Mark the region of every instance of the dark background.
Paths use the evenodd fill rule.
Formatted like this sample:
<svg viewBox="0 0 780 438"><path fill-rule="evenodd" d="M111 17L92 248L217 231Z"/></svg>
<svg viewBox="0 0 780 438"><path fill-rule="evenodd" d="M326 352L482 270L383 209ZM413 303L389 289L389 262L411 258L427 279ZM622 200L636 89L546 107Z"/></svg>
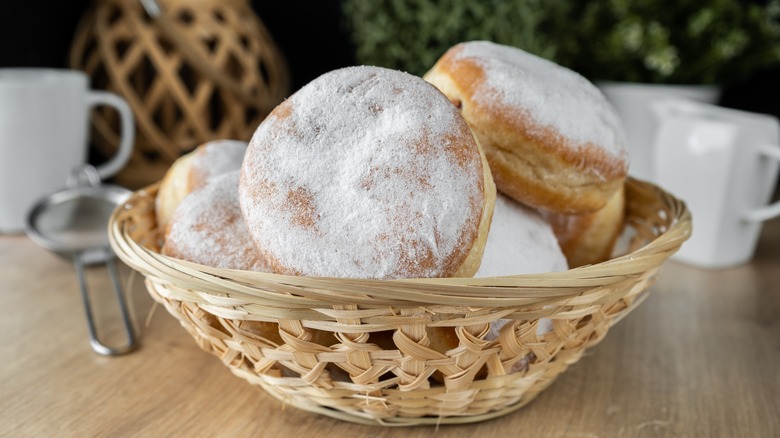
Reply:
<svg viewBox="0 0 780 438"><path fill-rule="evenodd" d="M352 47L342 21L339 0L297 1L268 1L252 0L251 4L274 38L287 60L291 72L294 90L323 73L339 67L356 64ZM34 1L22 0L12 1L4 0L0 6L0 67L18 66L67 67L67 59L71 42L79 20L90 5L90 0L42 0ZM767 71L759 72L751 78L724 90L721 105L751 111L771 114L780 117L780 67Z"/></svg>

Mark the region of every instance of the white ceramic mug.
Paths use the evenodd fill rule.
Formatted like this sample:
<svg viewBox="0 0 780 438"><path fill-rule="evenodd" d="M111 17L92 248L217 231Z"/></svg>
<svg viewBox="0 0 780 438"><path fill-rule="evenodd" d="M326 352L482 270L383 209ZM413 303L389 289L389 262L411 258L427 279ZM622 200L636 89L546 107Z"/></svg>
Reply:
<svg viewBox="0 0 780 438"><path fill-rule="evenodd" d="M90 90L89 79L85 73L75 70L35 68L0 68L0 233L18 233L24 230L26 214L34 202L51 191L64 187L68 178L74 170L86 164L88 153L88 131L91 108L98 105L112 106L118 111L121 123L121 138L116 155L110 160L96 168L101 180L114 175L125 165L131 154L135 132L132 111L122 98L112 93Z"/></svg>
<svg viewBox="0 0 780 438"><path fill-rule="evenodd" d="M780 165L780 125L775 117L730 109L683 99L670 99L653 102L653 108L658 118L659 127L655 140L655 163L654 178L658 184L687 203L693 218L693 234L672 259L707 268L720 268L739 265L750 261L754 253L763 221L780 216L780 202L768 206L775 189Z"/></svg>

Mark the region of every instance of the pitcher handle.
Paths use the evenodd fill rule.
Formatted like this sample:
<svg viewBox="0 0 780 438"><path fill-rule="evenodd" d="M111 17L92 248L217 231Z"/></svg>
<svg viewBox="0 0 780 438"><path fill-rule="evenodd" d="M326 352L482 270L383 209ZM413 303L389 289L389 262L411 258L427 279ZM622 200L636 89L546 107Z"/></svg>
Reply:
<svg viewBox="0 0 780 438"><path fill-rule="evenodd" d="M744 213L742 219L747 222L761 222L780 216L780 200L772 204ZM759 146L759 153L768 158L776 161L780 161L780 145L772 144L763 144Z"/></svg>

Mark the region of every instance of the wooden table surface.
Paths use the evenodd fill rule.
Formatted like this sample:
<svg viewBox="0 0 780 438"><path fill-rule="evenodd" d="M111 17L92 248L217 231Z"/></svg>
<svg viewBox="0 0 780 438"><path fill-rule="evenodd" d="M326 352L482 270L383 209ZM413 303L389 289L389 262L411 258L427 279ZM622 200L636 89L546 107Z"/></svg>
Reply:
<svg viewBox="0 0 780 438"><path fill-rule="evenodd" d="M143 286L141 276L122 269L143 346L129 356L103 357L93 353L88 345L85 318L71 262L45 251L23 236L0 236L0 435L17 437L168 436L266 436L413 437L434 436L625 437L780 437L780 219L765 224L754 262L737 268L711 272L668 261L649 298L527 407L506 416L479 424L395 429L352 424L283 406L280 402L231 374L216 358L202 351L163 307L155 307ZM88 275L102 332L113 339L122 340L104 270L92 268Z"/></svg>

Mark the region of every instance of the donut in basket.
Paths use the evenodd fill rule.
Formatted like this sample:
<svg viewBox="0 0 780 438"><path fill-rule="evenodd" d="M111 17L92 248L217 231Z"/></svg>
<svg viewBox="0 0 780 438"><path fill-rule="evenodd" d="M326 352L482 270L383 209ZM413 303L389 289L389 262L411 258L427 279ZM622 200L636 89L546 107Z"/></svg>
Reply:
<svg viewBox="0 0 780 438"><path fill-rule="evenodd" d="M150 294L176 316L204 349L217 355L234 373L296 407L350 421L402 425L478 421L505 414L528 403L638 303L665 259L683 243L690 231L690 218L683 204L656 187L626 178L627 161L623 133L616 115L595 87L576 73L513 48L481 41L453 46L423 78L379 67L349 67L329 72L306 85L272 111L231 166L203 163L210 179L167 205L165 185L181 186L182 166L174 164L160 185L138 193L111 219L110 240L120 258L146 275ZM617 255L614 242L624 230L630 230L626 247ZM172 212L164 228L156 217L161 209Z"/></svg>
<svg viewBox="0 0 780 438"><path fill-rule="evenodd" d="M586 79L572 71L518 49L483 41L457 44L445 53L424 77L435 85L459 108L485 150L498 190L522 203L540 210L553 224L571 265L577 266L606 260L622 227L623 207L622 186L627 175L628 163L624 132L618 115L598 89Z"/></svg>
<svg viewBox="0 0 780 438"><path fill-rule="evenodd" d="M515 141L528 126L495 127L507 119L496 116L512 104L514 113L527 112L523 98L510 95L521 86L493 79L494 86L507 85L506 89L473 89L468 101L483 102L483 108L473 111L462 95L445 96L420 78L396 71L374 67L352 67L330 72L311 82L273 110L251 138L245 156L223 143L205 144L173 166L162 187L177 186L194 157L215 156L221 147L233 159L197 161L201 174L220 176L182 200L167 228L163 254L220 268L256 270L289 275L355 278L485 277L563 271L569 267L552 225L572 216L568 199L581 197L577 190L555 184L543 196L532 192L539 184L522 181L538 170L505 171L500 178L506 193L497 197L492 177L502 161L485 157L480 143L489 144L493 155L507 149L534 155L558 153L541 139L531 153L514 144L500 146L480 133L511 130L507 137ZM514 49L476 43L452 49L486 56L477 62L487 77L507 58L516 62L510 67L522 72L524 61L542 62ZM567 182L574 171L591 177L605 152L596 136L574 159L565 154L567 168L543 169L545 177ZM591 181L581 184L598 196L621 187L626 167L622 144L608 144L616 151L614 178L598 187ZM431 327L426 330L430 348L443 353L458 347L459 339L452 327ZM541 85L574 89L590 85L572 73L559 85L543 79L545 71L532 64L540 84L533 84L540 96L551 93ZM394 348L391 331L373 333L369 341L390 349ZM485 339L495 340L508 319L493 320ZM259 333L278 342L277 328L267 323ZM461 75L456 62L449 62L452 75L464 83L473 79ZM607 140L617 143L623 137L614 124ZM560 207L557 211L540 214L522 201L535 207ZM570 97L549 101L549 106L564 107ZM583 111L590 105L607 112L608 105L583 102ZM538 335L552 329L549 322L538 325ZM241 175L230 171L241 156ZM484 102L497 93L507 100L492 100L487 108ZM573 210L591 216L590 205ZM327 336L318 332L319 343L327 345ZM565 70L551 64L543 66L555 72ZM437 86L436 74L427 75L427 80ZM559 141L575 151L573 141ZM514 370L527 366L527 361L519 361ZM487 118L489 127L474 126ZM532 95L528 107L542 98ZM561 133L547 133L551 137L560 137ZM497 74L512 75L511 69ZM465 117L477 112L480 118Z"/></svg>

